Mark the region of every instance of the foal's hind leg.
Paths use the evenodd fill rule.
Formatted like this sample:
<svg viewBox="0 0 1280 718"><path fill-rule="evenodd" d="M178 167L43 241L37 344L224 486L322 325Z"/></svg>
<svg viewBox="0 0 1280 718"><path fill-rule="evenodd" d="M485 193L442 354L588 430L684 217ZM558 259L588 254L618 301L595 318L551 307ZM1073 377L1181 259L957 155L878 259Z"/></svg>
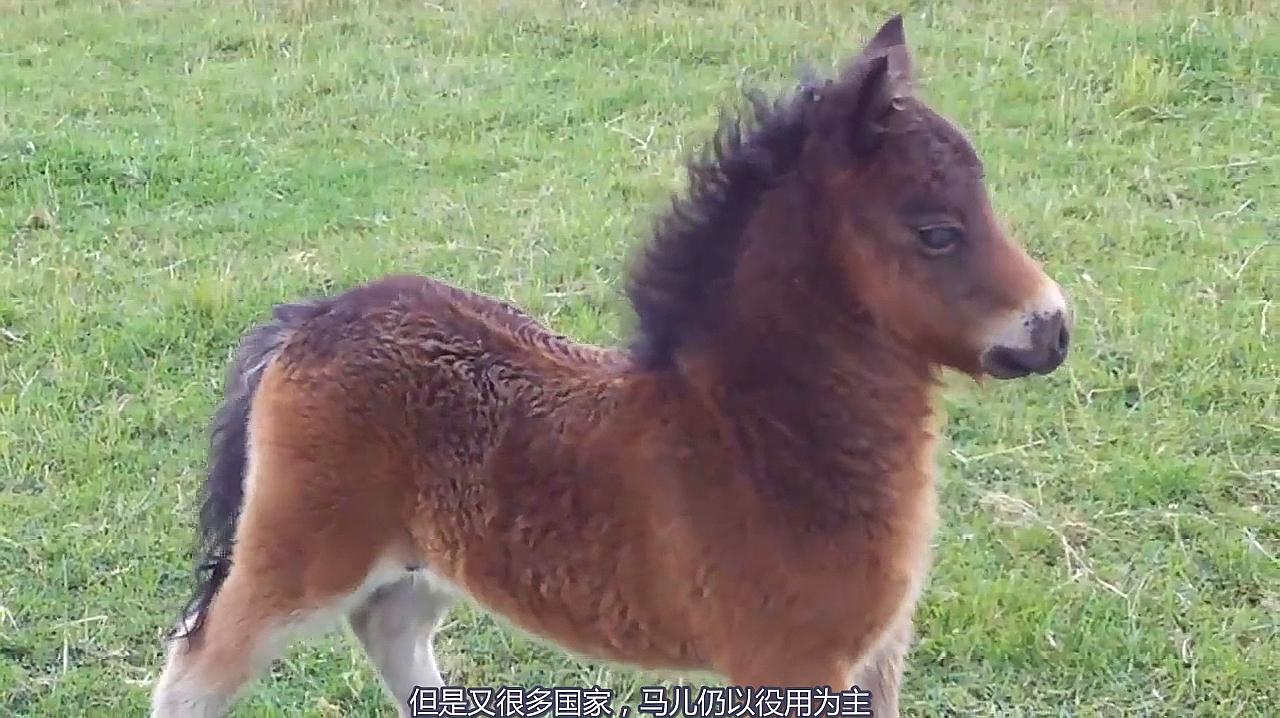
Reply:
<svg viewBox="0 0 1280 718"><path fill-rule="evenodd" d="M167 662L153 697L152 715L179 718L225 715L236 696L275 659L295 636L334 626L353 603L360 601L375 587L387 584L404 571L380 570L375 566L352 567L351 578L346 589L307 594L296 592L289 583L299 576L303 555L298 566L282 566L270 573L250 561L234 564L226 581L210 605L202 629L190 642L177 638L170 646Z"/></svg>
<svg viewBox="0 0 1280 718"><path fill-rule="evenodd" d="M310 462L293 461L291 469L275 456L266 455L250 476L250 487L237 533L228 576L208 606L201 630L189 640L178 638L171 644L166 665L153 696L153 716L223 716L238 693L267 667L298 633L329 628L380 587L394 583L406 574L405 562L391 547L391 543L372 509L381 509L357 494L338 495L332 488L342 486Z"/></svg>
<svg viewBox="0 0 1280 718"><path fill-rule="evenodd" d="M375 565L374 561L346 566L349 579L333 590L316 587L298 591L308 563L308 554L300 551L294 563L275 563L268 568L250 556L233 564L227 580L209 606L202 629L190 642L177 638L170 646L167 662L153 697L152 715L179 718L225 715L236 696L270 664L297 635L332 627L355 604L365 599L371 592L403 575L403 567Z"/></svg>
<svg viewBox="0 0 1280 718"><path fill-rule="evenodd" d="M437 666L432 643L436 628L454 601L453 595L437 583L426 572L418 571L376 591L350 613L349 622L366 653L377 668L386 689L395 701L402 715L409 715L408 704L415 686L432 687L442 686L444 682Z"/></svg>
<svg viewBox="0 0 1280 718"><path fill-rule="evenodd" d="M165 667L156 687L152 703L152 716L171 718L224 715L236 696L283 648L289 619L295 612L289 604L280 601L256 582L250 571L235 565L205 614L205 622L199 633L190 639L179 638L170 643Z"/></svg>

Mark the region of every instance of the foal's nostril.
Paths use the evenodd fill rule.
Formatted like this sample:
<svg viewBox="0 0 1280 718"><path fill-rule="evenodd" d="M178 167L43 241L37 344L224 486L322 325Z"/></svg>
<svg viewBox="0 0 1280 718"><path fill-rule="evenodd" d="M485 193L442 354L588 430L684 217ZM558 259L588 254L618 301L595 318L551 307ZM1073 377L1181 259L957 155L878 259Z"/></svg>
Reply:
<svg viewBox="0 0 1280 718"><path fill-rule="evenodd" d="M1064 323L1060 329L1056 344L1056 349L1058 353L1065 355L1070 343L1070 328Z"/></svg>
<svg viewBox="0 0 1280 718"><path fill-rule="evenodd" d="M1029 362L1036 373L1048 373L1057 367L1065 358L1070 339L1070 328L1062 312L1056 312L1048 316L1040 318L1032 332L1032 354L1036 356L1035 361Z"/></svg>
<svg viewBox="0 0 1280 718"><path fill-rule="evenodd" d="M1056 350L1062 342L1062 334L1066 327L1062 312L1055 312L1051 314L1038 316L1033 321L1031 333L1031 342L1033 349L1037 349L1042 352Z"/></svg>
<svg viewBox="0 0 1280 718"><path fill-rule="evenodd" d="M1065 357L1070 340L1070 328L1069 323L1062 312L1055 312L1049 316L1041 318L1033 331L1032 344L1039 349L1049 363L1055 366Z"/></svg>

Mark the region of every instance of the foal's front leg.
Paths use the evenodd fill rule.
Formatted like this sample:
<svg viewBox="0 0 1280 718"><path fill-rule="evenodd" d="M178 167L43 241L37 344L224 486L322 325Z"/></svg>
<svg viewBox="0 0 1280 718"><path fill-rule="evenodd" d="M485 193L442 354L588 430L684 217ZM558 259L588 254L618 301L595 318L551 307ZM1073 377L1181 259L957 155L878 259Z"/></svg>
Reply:
<svg viewBox="0 0 1280 718"><path fill-rule="evenodd" d="M899 694L907 655L912 639L912 621L908 618L889 631L876 651L854 675L853 685L871 694L872 712L875 718L899 718Z"/></svg>
<svg viewBox="0 0 1280 718"><path fill-rule="evenodd" d="M744 657L725 673L731 684L744 687L813 688L826 685L834 693L855 687L870 694L869 703L874 718L899 718L899 690L912 637L912 623L909 617L903 619L884 634L879 644L862 665L855 670L847 661L837 657L824 658L816 654L800 657L789 651L764 651Z"/></svg>
<svg viewBox="0 0 1280 718"><path fill-rule="evenodd" d="M753 658L749 663L727 673L730 685L759 690L763 688L790 688L813 689L819 686L827 686L834 693L847 689L850 669L847 663L834 659L783 657L773 659Z"/></svg>

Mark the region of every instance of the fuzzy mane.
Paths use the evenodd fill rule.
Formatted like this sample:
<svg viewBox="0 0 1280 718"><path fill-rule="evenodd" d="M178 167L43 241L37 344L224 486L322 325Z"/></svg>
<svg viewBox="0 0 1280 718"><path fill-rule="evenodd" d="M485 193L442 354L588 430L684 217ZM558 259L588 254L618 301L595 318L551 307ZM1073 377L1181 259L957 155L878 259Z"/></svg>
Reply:
<svg viewBox="0 0 1280 718"><path fill-rule="evenodd" d="M638 363L651 369L671 366L676 350L693 339L712 333L720 322L748 223L763 195L796 166L808 133L803 105L812 97L811 85L806 83L797 93L770 102L759 92L746 93L750 108L738 115L724 119L707 150L688 163L688 195L673 198L670 210L657 220L653 238L633 265L626 291L637 318L637 332L631 348Z"/></svg>

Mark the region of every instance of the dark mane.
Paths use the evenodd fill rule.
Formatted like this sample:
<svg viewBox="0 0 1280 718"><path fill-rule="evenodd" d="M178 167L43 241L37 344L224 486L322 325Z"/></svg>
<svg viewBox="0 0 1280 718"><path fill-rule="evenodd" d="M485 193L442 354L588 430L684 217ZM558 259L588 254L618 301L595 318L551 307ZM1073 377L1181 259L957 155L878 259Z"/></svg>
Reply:
<svg viewBox="0 0 1280 718"><path fill-rule="evenodd" d="M747 92L748 110L723 120L708 149L688 164L689 185L686 196L673 198L670 210L657 221L653 238L633 266L626 291L637 317L637 334L631 349L639 364L653 368L670 365L677 348L714 330L724 309L725 299L743 243L744 229L763 195L794 168L808 133L803 106L811 95L807 85L796 93L771 102L759 92Z"/></svg>

